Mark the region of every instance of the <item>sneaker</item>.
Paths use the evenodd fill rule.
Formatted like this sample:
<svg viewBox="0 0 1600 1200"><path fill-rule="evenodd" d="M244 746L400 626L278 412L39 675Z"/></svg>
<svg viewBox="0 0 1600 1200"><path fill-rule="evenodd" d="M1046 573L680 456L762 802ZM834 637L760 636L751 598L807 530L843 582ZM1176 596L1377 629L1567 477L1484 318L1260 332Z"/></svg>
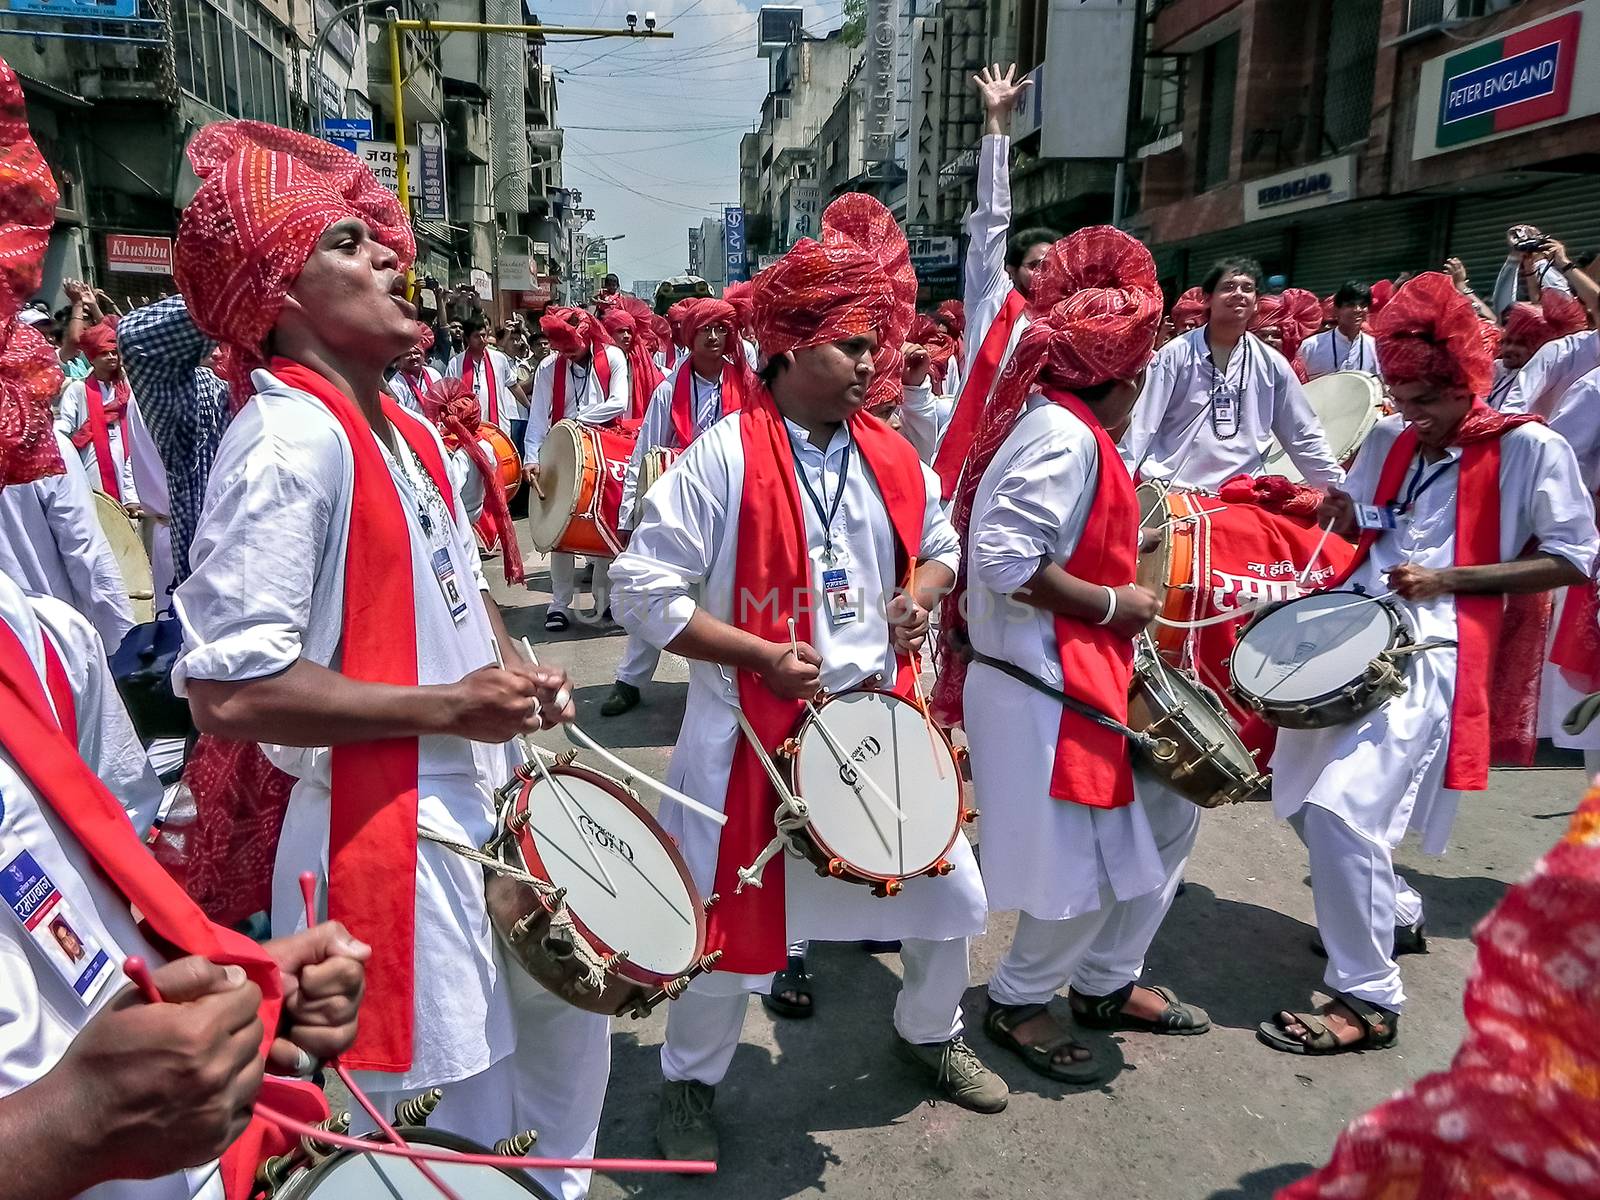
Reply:
<svg viewBox="0 0 1600 1200"><path fill-rule="evenodd" d="M949 1099L961 1107L980 1113L999 1113L1008 1106L1008 1088L1004 1080L984 1064L973 1049L959 1035L944 1043L916 1044L897 1036L897 1047L902 1057L919 1066L933 1077L936 1087Z"/></svg>
<svg viewBox="0 0 1600 1200"><path fill-rule="evenodd" d="M641 693L638 688L621 681L616 680L609 694L601 705L600 712L603 717L612 717L626 713L639 705L641 701Z"/></svg>
<svg viewBox="0 0 1600 1200"><path fill-rule="evenodd" d="M656 1141L665 1158L677 1161L716 1161L718 1154L717 1130L711 1114L716 1088L694 1081L669 1081L664 1082L656 1131Z"/></svg>

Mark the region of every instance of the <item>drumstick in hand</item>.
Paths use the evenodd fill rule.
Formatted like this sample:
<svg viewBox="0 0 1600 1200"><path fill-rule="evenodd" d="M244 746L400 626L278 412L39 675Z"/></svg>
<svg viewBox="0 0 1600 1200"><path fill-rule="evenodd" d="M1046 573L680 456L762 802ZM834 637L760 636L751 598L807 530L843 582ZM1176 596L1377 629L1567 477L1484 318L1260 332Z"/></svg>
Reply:
<svg viewBox="0 0 1600 1200"><path fill-rule="evenodd" d="M929 739L939 779L943 781L946 777L943 763L944 759L920 679L920 661L918 655L912 653L909 657L914 694L922 715ZM913 556L909 561L907 593L909 597L914 586L917 566L917 559Z"/></svg>

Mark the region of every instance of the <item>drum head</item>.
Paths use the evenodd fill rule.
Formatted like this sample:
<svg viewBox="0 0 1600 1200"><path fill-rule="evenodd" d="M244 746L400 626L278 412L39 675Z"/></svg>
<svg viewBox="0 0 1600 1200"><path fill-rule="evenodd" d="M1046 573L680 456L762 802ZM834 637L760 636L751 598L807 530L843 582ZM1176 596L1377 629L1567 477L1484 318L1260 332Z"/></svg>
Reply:
<svg viewBox="0 0 1600 1200"><path fill-rule="evenodd" d="M401 1200L438 1200L440 1193L412 1161L394 1156L341 1150L313 1168L292 1174L274 1195L275 1200ZM531 1196L552 1200L550 1193L533 1182L524 1172L508 1172L495 1167L434 1162L429 1164L435 1173L460 1196L480 1200L527 1200ZM401 1136L413 1146L458 1153L487 1153L487 1148L442 1131L407 1127L400 1129Z"/></svg>
<svg viewBox="0 0 1600 1200"><path fill-rule="evenodd" d="M682 859L645 809L606 776L580 768L551 768L549 784L537 773L525 794L530 823L520 845L533 848L528 868L567 892L566 902L581 930L602 953L627 951L629 956L618 972L635 981L653 984L684 974L703 951L704 912Z"/></svg>
<svg viewBox="0 0 1600 1200"><path fill-rule="evenodd" d="M812 716L801 726L795 772L797 790L810 808L811 835L825 851L846 861L858 874L877 879L906 878L924 872L946 855L960 826L962 810L960 772L947 742L939 736L931 746L923 716L915 705L883 691L861 689L830 697L819 708L820 719L850 762L844 767ZM858 773L870 778L908 818L901 823L859 779Z"/></svg>
<svg viewBox="0 0 1600 1200"><path fill-rule="evenodd" d="M1280 705L1303 703L1325 698L1362 676L1369 665L1394 644L1398 618L1388 605L1346 590L1304 596L1264 614L1245 629L1232 654L1231 670L1235 688L1259 700Z"/></svg>
<svg viewBox="0 0 1600 1200"><path fill-rule="evenodd" d="M135 523L113 497L97 490L93 494L96 517L110 547L122 577L125 590L131 601L136 621L147 622L154 619L153 599L154 587L151 562Z"/></svg>
<svg viewBox="0 0 1600 1200"><path fill-rule="evenodd" d="M1305 394L1322 428L1333 457L1342 463L1349 462L1383 414L1382 384L1373 376L1362 372L1336 372L1315 379L1305 386ZM1295 482L1303 482L1305 478L1275 439L1264 461L1262 473L1281 475Z"/></svg>
<svg viewBox="0 0 1600 1200"><path fill-rule="evenodd" d="M580 482L582 455L579 432L572 422L563 420L555 424L542 442L539 453L539 488L530 490L528 524L529 537L540 552L547 552L559 542L574 513Z"/></svg>

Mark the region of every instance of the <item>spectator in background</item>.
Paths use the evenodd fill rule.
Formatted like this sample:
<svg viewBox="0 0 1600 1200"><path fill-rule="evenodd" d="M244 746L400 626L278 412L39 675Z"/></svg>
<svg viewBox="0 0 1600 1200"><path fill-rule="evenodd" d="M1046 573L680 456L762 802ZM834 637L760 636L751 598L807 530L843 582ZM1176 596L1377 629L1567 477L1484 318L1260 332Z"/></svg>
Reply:
<svg viewBox="0 0 1600 1200"><path fill-rule="evenodd" d="M1505 396L1501 410L1510 413L1530 412L1547 418L1555 411L1567 390L1582 377L1600 367L1600 340L1593 329L1578 327L1578 331L1553 339L1530 358ZM1562 244L1554 239L1545 239L1550 266L1567 286L1566 291L1582 303L1592 324L1600 310L1600 290L1591 276L1568 257ZM1540 303L1546 311L1563 308L1561 301L1569 298L1549 288L1549 299Z"/></svg>
<svg viewBox="0 0 1600 1200"><path fill-rule="evenodd" d="M1373 305L1373 289L1357 281L1347 281L1334 295L1334 326L1307 339L1300 348L1300 359L1310 380L1341 371L1362 372L1381 377L1374 339L1364 330Z"/></svg>
<svg viewBox="0 0 1600 1200"><path fill-rule="evenodd" d="M1502 316L1520 297L1537 304L1544 289L1553 289L1570 295L1573 290L1558 265L1567 261L1564 251L1557 257L1552 251L1555 243L1530 224L1516 224L1506 232L1510 251L1498 274L1492 298L1492 306L1495 313Z"/></svg>

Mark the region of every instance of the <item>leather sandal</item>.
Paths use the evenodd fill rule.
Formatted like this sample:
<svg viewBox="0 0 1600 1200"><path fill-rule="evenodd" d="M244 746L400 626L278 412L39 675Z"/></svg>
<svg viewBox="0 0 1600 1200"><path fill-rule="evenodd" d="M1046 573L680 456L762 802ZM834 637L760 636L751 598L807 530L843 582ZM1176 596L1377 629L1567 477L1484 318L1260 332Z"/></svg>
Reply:
<svg viewBox="0 0 1600 1200"><path fill-rule="evenodd" d="M1006 1005L990 999L984 1020L984 1030L988 1037L998 1045L1013 1052L1033 1071L1050 1079L1069 1084L1082 1085L1096 1083L1105 1078L1106 1068L1097 1058L1060 1060L1055 1056L1062 1050L1088 1049L1062 1029L1057 1036L1035 1044L1024 1043L1015 1034L1015 1029L1048 1010L1045 1004Z"/></svg>
<svg viewBox="0 0 1600 1200"><path fill-rule="evenodd" d="M1091 996L1070 988L1069 997L1075 1021L1088 1028L1115 1031L1130 1031L1179 1036L1199 1035L1209 1031L1211 1024L1208 1013L1197 1006L1182 1002L1169 987L1144 985L1166 1002L1163 1012L1154 1019L1135 1017L1122 1011L1137 984L1131 982L1107 996Z"/></svg>
<svg viewBox="0 0 1600 1200"><path fill-rule="evenodd" d="M810 1018L814 1012L815 1002L811 987L812 976L807 970L804 956L789 954L785 970L775 973L769 992L761 996L762 1003L773 1015L795 1020ZM788 998L791 994L797 997L805 997L805 1002Z"/></svg>
<svg viewBox="0 0 1600 1200"><path fill-rule="evenodd" d="M1257 1039L1270 1048L1282 1052L1306 1056L1324 1056L1387 1049L1397 1044L1400 1014L1344 993L1337 993L1332 999L1359 1019L1362 1027L1362 1036L1353 1042L1342 1043L1321 1014L1281 1011L1269 1022L1259 1023ZM1288 1032L1286 1026L1292 1022L1303 1025L1307 1036L1297 1036Z"/></svg>

